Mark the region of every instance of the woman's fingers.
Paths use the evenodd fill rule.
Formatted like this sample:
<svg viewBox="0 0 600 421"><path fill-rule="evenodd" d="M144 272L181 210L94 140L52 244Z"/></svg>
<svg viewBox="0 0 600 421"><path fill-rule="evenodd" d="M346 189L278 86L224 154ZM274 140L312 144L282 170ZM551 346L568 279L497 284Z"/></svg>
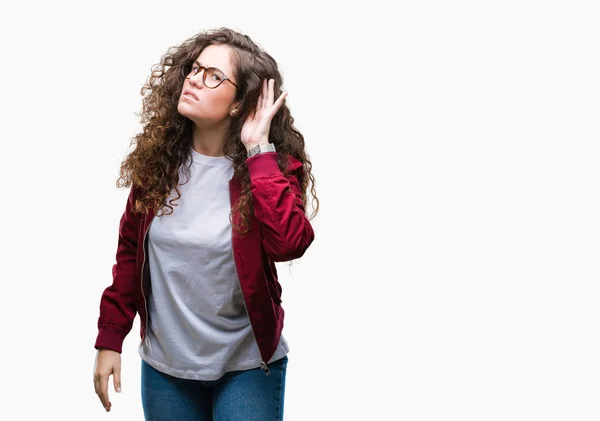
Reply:
<svg viewBox="0 0 600 421"><path fill-rule="evenodd" d="M264 90L264 83L263 81L263 86L259 95L259 96L256 107L256 112L259 112L263 107L263 100L264 94L263 96Z"/></svg>
<svg viewBox="0 0 600 421"><path fill-rule="evenodd" d="M106 410L107 411L109 411L111 406L111 402L109 401L108 392L108 379L109 375L107 374L103 374L105 375L100 375L98 380L99 386L99 395L98 395L102 403Z"/></svg>
<svg viewBox="0 0 600 421"><path fill-rule="evenodd" d="M287 92L282 92L282 93L279 97L275 105L276 105L276 110L278 110L280 108L284 101L287 97Z"/></svg>
<svg viewBox="0 0 600 421"><path fill-rule="evenodd" d="M99 388L98 383L96 377L96 375L93 376L94 389L96 394L98 395L99 393Z"/></svg>
<svg viewBox="0 0 600 421"><path fill-rule="evenodd" d="M114 388L117 393L121 393L121 379L120 368L119 366L114 369L113 374L113 384Z"/></svg>
<svg viewBox="0 0 600 421"><path fill-rule="evenodd" d="M94 385L95 391L99 398L106 411L109 411L111 404L108 397L108 374L104 375L99 373L95 373L94 378Z"/></svg>
<svg viewBox="0 0 600 421"><path fill-rule="evenodd" d="M264 108L268 106L267 100L268 98L268 88L267 79L264 79L263 81L262 94L262 101L261 108Z"/></svg>
<svg viewBox="0 0 600 421"><path fill-rule="evenodd" d="M269 79L268 81L267 94L267 106L269 106L269 107L273 104L274 100L274 87L275 83L274 79Z"/></svg>
<svg viewBox="0 0 600 421"><path fill-rule="evenodd" d="M274 91L275 79L263 79L262 90L261 94L259 96L256 108L256 113L265 108L271 109L272 113L270 114L274 115L281 106L283 102L287 96L287 92L282 92L278 99L274 102Z"/></svg>

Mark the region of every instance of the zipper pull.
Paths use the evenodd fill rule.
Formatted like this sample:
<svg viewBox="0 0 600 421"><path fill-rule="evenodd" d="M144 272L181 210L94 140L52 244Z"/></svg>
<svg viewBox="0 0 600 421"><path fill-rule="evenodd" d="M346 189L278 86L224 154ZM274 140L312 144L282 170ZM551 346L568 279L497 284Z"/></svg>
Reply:
<svg viewBox="0 0 600 421"><path fill-rule="evenodd" d="M261 361L260 366L266 373L267 376L270 375L270 371L267 365L264 361Z"/></svg>

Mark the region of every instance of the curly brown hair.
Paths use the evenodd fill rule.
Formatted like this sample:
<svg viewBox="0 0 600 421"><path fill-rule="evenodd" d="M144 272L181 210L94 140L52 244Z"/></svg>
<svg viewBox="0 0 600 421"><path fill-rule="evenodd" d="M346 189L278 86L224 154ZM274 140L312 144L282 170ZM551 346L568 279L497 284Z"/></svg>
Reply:
<svg viewBox="0 0 600 421"><path fill-rule="evenodd" d="M142 112L137 114L140 118L143 130L130 141L136 147L122 162L117 187L139 186L141 193L135 202L135 210L142 213L153 208L158 215L167 206L172 214L174 202L182 196L179 187L179 169L190 158L194 123L176 110L184 82L182 68L190 65L208 45L228 45L232 50L232 62L238 86L235 101L241 101L238 114L232 119L226 138L223 153L233 162L234 176L239 178L242 188L240 200L233 205L232 211L240 211L241 226L233 225L237 232L243 234L249 229L248 219L253 212L249 173L246 165L247 153L240 137L242 127L247 116L255 109L262 90L262 82L265 78L274 79L274 98L280 97L283 80L275 60L252 41L250 37L228 28L222 27L201 32L189 38L179 45L169 48L158 64L153 65L151 74L142 88ZM270 123L269 141L276 146L278 153L278 164L282 172L287 175L288 155L292 155L303 164L303 174L299 174L303 206L307 206L307 193L309 184L313 210L309 219L315 218L319 208L311 162L305 150L304 136L293 126L294 119L284 101ZM177 197L166 200L174 189Z"/></svg>

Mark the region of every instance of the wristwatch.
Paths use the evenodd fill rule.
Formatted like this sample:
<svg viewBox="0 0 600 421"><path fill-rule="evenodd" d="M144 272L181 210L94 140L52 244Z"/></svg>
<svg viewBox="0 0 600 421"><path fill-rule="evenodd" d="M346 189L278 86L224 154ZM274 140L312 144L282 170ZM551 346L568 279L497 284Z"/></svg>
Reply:
<svg viewBox="0 0 600 421"><path fill-rule="evenodd" d="M276 149L273 143L269 143L267 144L257 145L248 151L248 158L252 157L258 154L268 152L276 152Z"/></svg>

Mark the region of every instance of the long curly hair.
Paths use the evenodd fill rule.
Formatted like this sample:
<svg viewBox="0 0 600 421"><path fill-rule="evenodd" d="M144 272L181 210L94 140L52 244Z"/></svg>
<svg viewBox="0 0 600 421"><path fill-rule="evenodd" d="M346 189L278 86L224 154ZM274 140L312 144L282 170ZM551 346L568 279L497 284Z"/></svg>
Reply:
<svg viewBox="0 0 600 421"><path fill-rule="evenodd" d="M153 65L151 73L141 90L142 100L142 112L135 114L140 117L143 130L134 136L130 145L135 147L122 162L117 187L137 186L140 191L134 207L135 211L143 213L153 208L158 216L168 207L171 214L175 203L181 196L179 188L180 168L187 168L188 174L191 152L194 123L176 110L185 79L181 67L188 68L208 45L228 45L232 50L232 62L238 86L235 101L241 101L238 114L232 118L223 151L233 164L234 174L240 181L242 189L240 200L232 206L232 212L239 211L241 224L233 226L241 235L249 230L249 218L253 213L250 179L246 164L247 152L241 141L241 130L247 116L255 109L262 90L262 82L265 78L274 79L274 98L278 98L282 91L283 80L275 60L252 41L250 37L224 27L200 32L179 45L170 47L157 64ZM294 127L294 119L284 101L271 121L269 141L275 145L278 152L278 164L284 175L288 174L288 155L292 155L303 164L303 174L299 174L303 206L307 208L307 193L310 185L311 204L313 209L309 219L315 218L319 208L311 162L305 150L304 136ZM176 193L167 203L172 191ZM229 217L233 224L232 213Z"/></svg>

